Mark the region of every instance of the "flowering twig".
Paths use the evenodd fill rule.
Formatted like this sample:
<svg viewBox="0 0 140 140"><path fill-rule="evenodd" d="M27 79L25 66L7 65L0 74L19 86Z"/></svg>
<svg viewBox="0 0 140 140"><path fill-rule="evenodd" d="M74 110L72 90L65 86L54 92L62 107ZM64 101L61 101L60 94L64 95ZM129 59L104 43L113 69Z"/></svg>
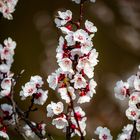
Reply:
<svg viewBox="0 0 140 140"><path fill-rule="evenodd" d="M70 107L72 110L74 114L74 117L76 121L78 128L80 132L81 138L81 140L84 140L84 138L83 134L81 130L81 128L79 124L79 122L76 115L74 108L74 106L73 101L69 92L68 91L68 95L70 99Z"/></svg>

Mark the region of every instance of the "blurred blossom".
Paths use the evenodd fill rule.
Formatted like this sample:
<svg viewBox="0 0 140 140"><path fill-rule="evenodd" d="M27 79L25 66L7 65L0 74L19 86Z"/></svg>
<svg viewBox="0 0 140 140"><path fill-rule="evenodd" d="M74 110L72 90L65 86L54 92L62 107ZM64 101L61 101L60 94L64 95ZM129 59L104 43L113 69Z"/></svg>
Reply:
<svg viewBox="0 0 140 140"><path fill-rule="evenodd" d="M140 28L140 12L139 14L140 6L140 1L124 1L120 0L118 1L119 5L119 11L124 21L131 24L133 26L137 28Z"/></svg>
<svg viewBox="0 0 140 140"><path fill-rule="evenodd" d="M54 23L52 19L49 14L48 15L46 11L41 11L43 12L39 12L35 15L34 19L34 23L36 28L40 34L40 39L42 43L45 47L46 48L45 53L45 57L47 58L43 60L41 67L42 71L46 73L47 72L48 74L51 73L52 69L55 69L56 68L55 53L56 46L57 42L57 39L54 33L56 33L56 32L53 26L54 26ZM49 65L49 70L48 68Z"/></svg>
<svg viewBox="0 0 140 140"><path fill-rule="evenodd" d="M140 50L140 38L139 40L140 36L140 32L137 31L139 30L137 30L132 26L124 26L120 27L117 27L117 28L116 32L117 30L117 35L120 41L120 43L124 44L124 43L128 45L127 46L128 47L130 47L126 49L128 49L130 48L130 49L134 51L135 50ZM126 46L126 45L123 46L126 47Z"/></svg>
<svg viewBox="0 0 140 140"><path fill-rule="evenodd" d="M114 18L114 14L112 10L103 2L98 2L98 0L95 6L95 7L94 9L92 5L90 5L90 11L88 12L93 13L94 13L100 21L104 23L105 24L113 24L115 16Z"/></svg>

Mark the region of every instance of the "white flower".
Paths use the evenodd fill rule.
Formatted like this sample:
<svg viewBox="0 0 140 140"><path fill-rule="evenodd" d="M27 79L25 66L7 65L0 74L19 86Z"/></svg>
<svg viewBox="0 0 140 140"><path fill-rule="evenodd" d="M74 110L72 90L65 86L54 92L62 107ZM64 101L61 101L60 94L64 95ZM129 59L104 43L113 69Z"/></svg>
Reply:
<svg viewBox="0 0 140 140"><path fill-rule="evenodd" d="M82 57L84 58L80 58L78 62L77 69L82 70L84 70L84 74L85 74L89 77L87 78L92 78L94 73L93 74L93 69L94 69L92 65L92 64L87 57Z"/></svg>
<svg viewBox="0 0 140 140"><path fill-rule="evenodd" d="M1 104L1 109L3 112L4 117L5 116L9 116L13 113L13 109L12 106L5 103L6 104Z"/></svg>
<svg viewBox="0 0 140 140"><path fill-rule="evenodd" d="M139 133L140 131L140 120L139 118L136 122L136 128Z"/></svg>
<svg viewBox="0 0 140 140"><path fill-rule="evenodd" d="M1 83L1 89L2 87L0 94L0 98L8 96L10 94L11 88L12 83L11 82L12 78L11 78L7 77L9 78L4 78Z"/></svg>
<svg viewBox="0 0 140 140"><path fill-rule="evenodd" d="M24 131L26 136L29 137L34 138L36 134L35 133L30 127L30 126L26 124L23 128ZM37 124L33 122L32 121L32 126L33 124L35 128L36 127L44 137L45 134L47 132L45 130L46 124L41 123Z"/></svg>
<svg viewBox="0 0 140 140"><path fill-rule="evenodd" d="M99 135L99 139L102 140L112 140L113 139L110 133L110 130L108 128L99 126L99 127L96 128L95 134Z"/></svg>
<svg viewBox="0 0 140 140"><path fill-rule="evenodd" d="M115 97L121 100L124 100L126 98L129 91L129 84L125 82L122 81L118 81L116 84L116 85L115 89L114 87Z"/></svg>
<svg viewBox="0 0 140 140"><path fill-rule="evenodd" d="M5 138L3 139L9 140L9 137L7 133L3 131L0 131L0 137Z"/></svg>
<svg viewBox="0 0 140 140"><path fill-rule="evenodd" d="M75 41L82 43L85 43L89 38L89 36L87 32L82 29L78 29L77 31L73 33L74 42Z"/></svg>
<svg viewBox="0 0 140 140"><path fill-rule="evenodd" d="M122 133L118 135L117 140L129 140L133 129L133 125L132 124L128 124L126 127L125 125L122 131L124 131Z"/></svg>
<svg viewBox="0 0 140 140"><path fill-rule="evenodd" d="M89 60L91 64L91 66L96 66L99 61L97 60L98 56L98 51L97 53L96 49L92 49L89 54Z"/></svg>
<svg viewBox="0 0 140 140"><path fill-rule="evenodd" d="M1 83L1 87L2 89L10 91L11 89L11 83L12 85L11 80L13 79L9 78L7 78L3 79L3 81Z"/></svg>
<svg viewBox="0 0 140 140"><path fill-rule="evenodd" d="M16 42L14 41L9 37L9 38L4 40L4 45L11 50L14 50L16 47Z"/></svg>
<svg viewBox="0 0 140 140"><path fill-rule="evenodd" d="M140 79L137 75L137 77L135 77L134 82L134 86L135 90L140 91Z"/></svg>
<svg viewBox="0 0 140 140"><path fill-rule="evenodd" d="M6 104L1 104L1 108L3 117L4 117L8 118L4 121L7 121L5 122L11 125L15 125L15 115L13 115L13 107L12 106L5 103ZM18 116L16 113L16 117L18 120Z"/></svg>
<svg viewBox="0 0 140 140"><path fill-rule="evenodd" d="M35 136L35 134L29 126L30 125L25 125L23 128L25 135L28 137L34 138ZM32 123L35 127L36 124L32 122Z"/></svg>
<svg viewBox="0 0 140 140"><path fill-rule="evenodd" d="M7 61L7 60L10 60L10 61L12 60L13 61L12 59L14 58L12 58L14 54L14 51L7 47L4 47L3 50L1 51L1 58L2 60L6 60ZM11 59L11 60L10 59Z"/></svg>
<svg viewBox="0 0 140 140"><path fill-rule="evenodd" d="M58 61L58 63L61 68L64 72L69 72L73 73L72 65L72 61L68 58L63 58L63 59Z"/></svg>
<svg viewBox="0 0 140 140"><path fill-rule="evenodd" d="M47 82L49 83L49 87L55 90L58 84L58 75L56 73L52 73L52 74L48 76Z"/></svg>
<svg viewBox="0 0 140 140"><path fill-rule="evenodd" d="M129 100L129 106L133 106L139 103L140 103L140 92L134 92L130 95Z"/></svg>
<svg viewBox="0 0 140 140"><path fill-rule="evenodd" d="M95 88L97 85L97 84L92 78L89 83L90 84L86 86L86 89L80 92L80 96L78 100L78 103L82 104L83 103L89 102L93 96L93 94L95 94L96 93Z"/></svg>
<svg viewBox="0 0 140 140"><path fill-rule="evenodd" d="M8 90L1 90L0 94L0 98L2 98L10 95L10 91Z"/></svg>
<svg viewBox="0 0 140 140"><path fill-rule="evenodd" d="M59 38L59 44L56 50L57 54L58 52L62 53L63 51L64 43L64 39L61 35Z"/></svg>
<svg viewBox="0 0 140 140"><path fill-rule="evenodd" d="M55 18L55 22L57 27L63 26L64 25L72 19L72 12L70 10L66 10L65 12L58 11L58 17Z"/></svg>
<svg viewBox="0 0 140 140"><path fill-rule="evenodd" d="M77 74L79 73L75 74L74 79L70 81L73 83L74 83L74 88L76 89L85 88L87 84L86 81L82 75L83 74Z"/></svg>
<svg viewBox="0 0 140 140"><path fill-rule="evenodd" d="M137 120L138 119L140 115L140 111L134 106L129 106L129 107L126 111L126 115L128 119L133 120Z"/></svg>
<svg viewBox="0 0 140 140"><path fill-rule="evenodd" d="M22 98L22 100L26 99L28 96L32 96L33 94L37 92L36 84L33 82L28 82L24 85L26 86L22 86L22 91L20 91L20 95Z"/></svg>
<svg viewBox="0 0 140 140"><path fill-rule="evenodd" d="M70 46L75 45L75 41L73 36L73 32L68 32L70 33L66 35L65 38L67 42L67 46Z"/></svg>
<svg viewBox="0 0 140 140"><path fill-rule="evenodd" d="M53 119L52 124L56 126L57 129L65 129L66 127L67 125L68 127L68 121L66 120L66 116L64 115L62 116L61 116L55 119Z"/></svg>
<svg viewBox="0 0 140 140"><path fill-rule="evenodd" d="M42 77L41 77L37 75L35 76L31 76L30 82L36 83L35 84L37 88L42 87L43 83L44 83L42 79Z"/></svg>
<svg viewBox="0 0 140 140"><path fill-rule="evenodd" d="M74 92L74 88L72 87L65 88L65 87L64 88L59 88L58 91L59 92L62 99L66 101L66 103L70 103L70 97L71 97L72 100L75 100L76 96ZM69 97L69 96L71 96ZM69 93L68 93L69 92Z"/></svg>
<svg viewBox="0 0 140 140"><path fill-rule="evenodd" d="M87 41L81 44L81 52L84 54L88 54L91 50L93 46L93 44L91 40L87 40Z"/></svg>
<svg viewBox="0 0 140 140"><path fill-rule="evenodd" d="M97 30L96 26L93 26L95 25L91 22L87 20L86 19L85 26L85 27L88 32L93 33L97 32Z"/></svg>
<svg viewBox="0 0 140 140"><path fill-rule="evenodd" d="M1 64L0 67L0 71L3 73L8 73L10 69L11 66L6 64Z"/></svg>
<svg viewBox="0 0 140 140"><path fill-rule="evenodd" d="M133 89L134 87L134 81L136 77L136 75L132 75L132 76L128 78L127 83L128 83L130 88Z"/></svg>
<svg viewBox="0 0 140 140"><path fill-rule="evenodd" d="M47 117L53 117L54 115L58 115L62 113L64 108L63 103L61 102L56 103L52 102L50 103L52 104L50 104L46 107L47 111Z"/></svg>
<svg viewBox="0 0 140 140"><path fill-rule="evenodd" d="M44 91L41 89L39 89L34 96L34 103L36 104L43 105L46 101L48 97L48 91L46 91L48 90Z"/></svg>
<svg viewBox="0 0 140 140"><path fill-rule="evenodd" d="M12 14L15 10L15 7L18 1L19 0L5 0L1 2L0 0L1 8L0 6L0 11L3 15L3 17L8 19L9 20L13 19Z"/></svg>

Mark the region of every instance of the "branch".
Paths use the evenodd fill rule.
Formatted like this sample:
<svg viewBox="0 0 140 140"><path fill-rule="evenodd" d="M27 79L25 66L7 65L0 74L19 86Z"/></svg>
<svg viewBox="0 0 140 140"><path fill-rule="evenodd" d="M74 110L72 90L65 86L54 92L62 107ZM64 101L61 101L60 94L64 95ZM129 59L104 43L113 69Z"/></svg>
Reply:
<svg viewBox="0 0 140 140"><path fill-rule="evenodd" d="M137 138L137 132L136 125L136 121L134 121L133 124L133 131L132 131L130 140L136 140Z"/></svg>
<svg viewBox="0 0 140 140"><path fill-rule="evenodd" d="M25 113L26 113L26 117L28 118L30 113L32 110L32 108L34 104L34 96L32 96L31 103L28 109Z"/></svg>
<svg viewBox="0 0 140 140"><path fill-rule="evenodd" d="M81 136L81 140L84 140L84 137L82 132L81 129L80 125L75 112L74 107L73 101L69 92L68 91L68 95L70 99L71 108L74 114L74 117L76 121L78 128L79 131Z"/></svg>

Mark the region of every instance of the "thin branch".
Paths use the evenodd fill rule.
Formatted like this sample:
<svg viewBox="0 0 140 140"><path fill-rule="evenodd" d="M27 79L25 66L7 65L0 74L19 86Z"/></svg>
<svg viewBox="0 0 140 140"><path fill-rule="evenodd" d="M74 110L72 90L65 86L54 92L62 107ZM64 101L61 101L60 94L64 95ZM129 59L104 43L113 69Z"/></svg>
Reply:
<svg viewBox="0 0 140 140"><path fill-rule="evenodd" d="M34 96L32 96L31 103L28 109L25 113L26 113L26 117L28 118L30 113L32 110L34 103Z"/></svg>
<svg viewBox="0 0 140 140"><path fill-rule="evenodd" d="M134 121L133 124L133 131L132 131L130 140L137 140L137 132L136 125L136 121Z"/></svg>
<svg viewBox="0 0 140 140"><path fill-rule="evenodd" d="M68 104L67 113L67 119L69 124L66 129L66 140L71 140L71 127L70 129L71 124L70 119L68 114L71 112L71 106L72 105Z"/></svg>
<svg viewBox="0 0 140 140"><path fill-rule="evenodd" d="M78 128L79 131L81 136L81 140L84 140L84 137L82 132L81 129L80 125L75 112L74 107L73 101L69 92L68 91L68 95L70 99L71 108L74 114L74 117L76 121Z"/></svg>

